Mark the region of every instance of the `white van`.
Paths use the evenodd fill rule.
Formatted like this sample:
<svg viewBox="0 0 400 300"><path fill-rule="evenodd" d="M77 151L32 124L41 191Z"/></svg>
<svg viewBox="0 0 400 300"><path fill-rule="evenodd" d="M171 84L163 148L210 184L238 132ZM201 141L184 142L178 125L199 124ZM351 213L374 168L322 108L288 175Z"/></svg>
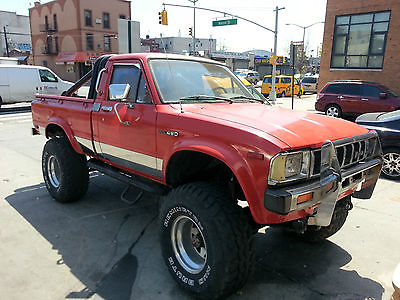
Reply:
<svg viewBox="0 0 400 300"><path fill-rule="evenodd" d="M0 107L2 103L10 103L31 101L34 99L34 95L38 93L42 94L61 95L62 92L70 88L73 84L73 83L60 79L57 75L47 68L39 66L15 65L0 65Z"/></svg>

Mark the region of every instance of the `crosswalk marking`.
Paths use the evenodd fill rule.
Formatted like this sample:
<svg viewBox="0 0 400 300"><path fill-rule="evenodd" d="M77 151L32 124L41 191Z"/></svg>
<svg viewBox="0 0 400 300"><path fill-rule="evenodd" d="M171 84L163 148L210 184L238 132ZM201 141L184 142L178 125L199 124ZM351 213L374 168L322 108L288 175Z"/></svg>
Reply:
<svg viewBox="0 0 400 300"><path fill-rule="evenodd" d="M32 116L31 112L25 112L27 113L11 114L0 115L0 125L1 125L14 122L17 123L25 123L32 122Z"/></svg>

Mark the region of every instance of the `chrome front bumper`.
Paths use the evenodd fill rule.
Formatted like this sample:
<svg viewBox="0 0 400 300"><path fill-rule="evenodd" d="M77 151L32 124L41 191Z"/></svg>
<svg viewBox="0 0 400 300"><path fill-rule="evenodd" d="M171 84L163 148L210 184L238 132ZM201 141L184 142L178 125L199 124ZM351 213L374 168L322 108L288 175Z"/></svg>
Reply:
<svg viewBox="0 0 400 300"><path fill-rule="evenodd" d="M321 162L321 173L320 178L290 187L274 189L267 189L264 194L264 205L267 210L283 215L317 205L316 212L308 220L309 225L327 226L330 224L334 208L338 199L352 193L355 198L368 199L371 197L381 170L382 164L382 160L380 156L380 146L375 158L369 160L358 164L345 170L341 170L337 159L335 149L332 142L325 142L321 150L326 163ZM311 199L304 202L299 201L299 197L307 195Z"/></svg>

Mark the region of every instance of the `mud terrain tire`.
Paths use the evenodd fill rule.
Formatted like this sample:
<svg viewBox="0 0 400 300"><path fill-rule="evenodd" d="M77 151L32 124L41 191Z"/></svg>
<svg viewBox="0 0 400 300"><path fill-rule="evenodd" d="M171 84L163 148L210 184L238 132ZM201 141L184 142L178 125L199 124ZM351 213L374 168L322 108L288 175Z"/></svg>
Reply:
<svg viewBox="0 0 400 300"><path fill-rule="evenodd" d="M231 199L230 195L216 184L205 182L196 182L179 186L171 191L163 200L160 210L160 239L164 261L172 276L180 286L197 298L206 299L216 299L229 295L244 285L252 271L254 258L252 235L252 230L247 214Z"/></svg>
<svg viewBox="0 0 400 300"><path fill-rule="evenodd" d="M86 193L88 186L89 176L86 157L75 152L69 142L66 138L54 138L47 141L44 147L42 155L42 172L46 187L49 192L54 199L59 202L64 203L77 201Z"/></svg>
<svg viewBox="0 0 400 300"><path fill-rule="evenodd" d="M320 242L331 236L341 229L345 222L347 218L349 209L347 205L351 204L351 200L346 197L337 202L333 213L331 222L329 226L323 226L325 227L317 226L307 226L306 230L303 234L299 234L300 237L309 242Z"/></svg>

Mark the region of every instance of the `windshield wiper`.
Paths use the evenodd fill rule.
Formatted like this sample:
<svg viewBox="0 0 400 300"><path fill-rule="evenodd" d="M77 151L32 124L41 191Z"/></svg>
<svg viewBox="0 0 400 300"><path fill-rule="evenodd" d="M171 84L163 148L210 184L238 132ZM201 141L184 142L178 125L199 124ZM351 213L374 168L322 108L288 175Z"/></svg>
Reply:
<svg viewBox="0 0 400 300"><path fill-rule="evenodd" d="M244 99L256 101L261 103L266 104L267 102L260 99L250 97L242 96L236 96L228 98L232 100L240 99Z"/></svg>
<svg viewBox="0 0 400 300"><path fill-rule="evenodd" d="M190 100L220 100L228 102L232 104L234 102L229 98L219 97L215 96L203 95L195 95L193 96L181 97L180 99L181 101Z"/></svg>

